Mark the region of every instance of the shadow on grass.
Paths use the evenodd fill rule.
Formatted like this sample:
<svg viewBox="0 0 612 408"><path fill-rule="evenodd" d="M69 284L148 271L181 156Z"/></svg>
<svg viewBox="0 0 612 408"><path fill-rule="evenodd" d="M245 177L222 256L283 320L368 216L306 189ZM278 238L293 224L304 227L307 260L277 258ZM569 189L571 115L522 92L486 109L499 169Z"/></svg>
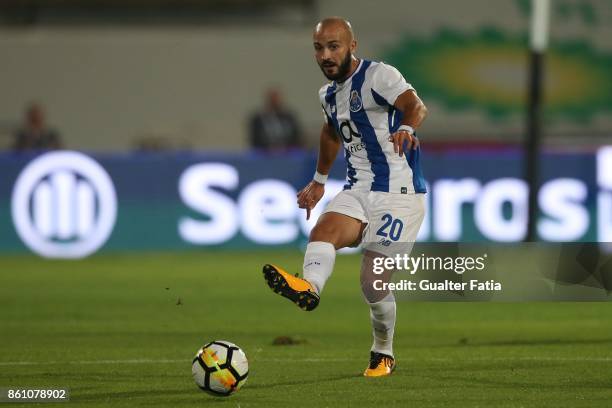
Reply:
<svg viewBox="0 0 612 408"><path fill-rule="evenodd" d="M290 381L285 381L269 383L261 384L253 384L249 385L249 389L267 389L277 387L287 386L302 385L313 385L321 383L327 383L336 381L340 381L350 379L359 378L363 376L360 374L354 374L350 375L345 375L329 377L322 377L306 379L300 378Z"/></svg>
<svg viewBox="0 0 612 408"><path fill-rule="evenodd" d="M188 396L192 397L200 392L194 387L186 387L179 389L172 389L158 390L152 389L116 392L93 393L85 395L75 395L71 396L71 402L84 403L93 403L126 401L137 398L147 398L145 399L171 397L174 399ZM261 389L272 389L276 387L312 385L363 377L357 373L351 375L347 375L306 379L299 378L291 381L283 381L274 383L256 384L247 384L248 389L256 390ZM225 398L212 398L207 400L207 403L223 402L228 400Z"/></svg>

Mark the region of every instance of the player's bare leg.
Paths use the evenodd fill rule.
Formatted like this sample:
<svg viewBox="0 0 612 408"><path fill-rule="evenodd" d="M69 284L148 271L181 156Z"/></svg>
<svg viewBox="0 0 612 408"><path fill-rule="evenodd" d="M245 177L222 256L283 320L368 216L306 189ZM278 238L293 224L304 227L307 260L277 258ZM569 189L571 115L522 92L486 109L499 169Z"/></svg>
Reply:
<svg viewBox="0 0 612 408"><path fill-rule="evenodd" d="M370 354L370 362L364 373L364 376L373 377L386 376L391 374L395 368L395 360L393 356L393 350L392 346L396 316L396 307L395 300L392 293L388 289L382 290L375 289L374 284L374 280L380 280L385 283L390 282L394 270L385 270L381 275L373 274L374 258L385 256L374 252L366 250L362 259L361 276L360 280L363 294L370 308L370 316L372 325L373 343Z"/></svg>
<svg viewBox="0 0 612 408"><path fill-rule="evenodd" d="M311 233L304 258L303 271L303 278L292 275L276 265L268 264L263 267L264 277L269 287L275 292L297 304L301 309L309 311L317 307L320 299L320 295L327 280L332 273L335 261L336 250L345 247L350 246L360 239L364 226L360 220L338 213L330 212L322 215Z"/></svg>

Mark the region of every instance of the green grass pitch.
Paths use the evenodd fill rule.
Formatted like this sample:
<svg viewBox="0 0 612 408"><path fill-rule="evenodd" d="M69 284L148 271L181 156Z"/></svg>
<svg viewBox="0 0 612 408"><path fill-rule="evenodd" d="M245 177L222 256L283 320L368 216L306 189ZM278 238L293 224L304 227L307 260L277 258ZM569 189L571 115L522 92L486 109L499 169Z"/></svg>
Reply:
<svg viewBox="0 0 612 408"><path fill-rule="evenodd" d="M81 261L50 261L24 256L0 257L0 387L70 387L70 406L178 407L213 406L297 406L534 407L609 407L612 400L612 303L399 303L395 347L398 369L391 378L362 378L371 342L368 311L359 291L359 256L340 256L317 311L307 313L272 292L263 281L260 265L272 261L293 270L301 265L301 253L262 251L256 252L205 251L161 254L100 255ZM243 347L250 361L250 377L241 391L228 398L212 397L198 390L191 379L191 357L200 346L213 339L226 339ZM290 336L304 341L300 345L272 346L276 336Z"/></svg>

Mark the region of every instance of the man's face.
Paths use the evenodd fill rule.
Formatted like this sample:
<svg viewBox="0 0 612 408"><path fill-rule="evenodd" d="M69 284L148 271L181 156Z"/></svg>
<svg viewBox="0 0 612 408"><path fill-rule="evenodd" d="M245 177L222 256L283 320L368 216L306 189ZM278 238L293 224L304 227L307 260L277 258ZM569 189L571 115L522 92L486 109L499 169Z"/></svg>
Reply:
<svg viewBox="0 0 612 408"><path fill-rule="evenodd" d="M324 29L316 30L313 39L316 60L324 75L330 80L343 81L347 76L351 69L352 53L356 44L339 30L331 28Z"/></svg>
<svg viewBox="0 0 612 408"><path fill-rule="evenodd" d="M26 120L29 125L33 127L42 127L45 121L44 117L44 113L41 107L37 105L32 105L28 110L26 114Z"/></svg>

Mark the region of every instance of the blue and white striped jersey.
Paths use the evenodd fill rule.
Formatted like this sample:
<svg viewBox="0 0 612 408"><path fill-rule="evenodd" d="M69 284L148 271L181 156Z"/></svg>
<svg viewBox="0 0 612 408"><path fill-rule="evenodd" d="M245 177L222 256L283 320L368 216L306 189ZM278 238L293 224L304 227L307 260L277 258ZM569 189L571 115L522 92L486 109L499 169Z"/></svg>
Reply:
<svg viewBox="0 0 612 408"><path fill-rule="evenodd" d="M320 100L328 122L343 140L347 170L347 183L344 189L401 193L426 193L425 182L419 164L420 148L410 151L402 157L394 152L393 143L387 139L400 127L402 119L402 112L396 109L393 105L399 95L408 90L414 89L395 67L379 62L361 60L359 65L351 77L342 83L332 82L322 87L319 92Z"/></svg>

